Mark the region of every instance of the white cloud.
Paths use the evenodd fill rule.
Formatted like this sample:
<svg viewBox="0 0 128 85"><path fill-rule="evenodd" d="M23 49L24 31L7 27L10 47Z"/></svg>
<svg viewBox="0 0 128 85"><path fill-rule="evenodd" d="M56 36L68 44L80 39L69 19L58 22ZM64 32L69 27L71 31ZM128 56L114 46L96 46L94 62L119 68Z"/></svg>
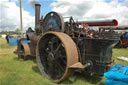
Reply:
<svg viewBox="0 0 128 85"><path fill-rule="evenodd" d="M123 6L124 6L128 7L128 0L126 0L122 3L120 4Z"/></svg>
<svg viewBox="0 0 128 85"><path fill-rule="evenodd" d="M6 1L4 0L0 2L0 30L15 30L16 28L20 28L20 10L18 6L17 7L16 2L10 2L7 0ZM35 21L34 17L30 15L28 11L26 11L23 9L22 8L23 22L23 28L24 32L28 27L34 27L35 23L33 22ZM12 1L16 1L18 0L14 0Z"/></svg>
<svg viewBox="0 0 128 85"><path fill-rule="evenodd" d="M18 2L18 0L10 0L10 2L14 2L17 3ZM20 1L20 0L19 1Z"/></svg>
<svg viewBox="0 0 128 85"><path fill-rule="evenodd" d="M128 25L128 4L127 6L128 0L126 0L123 2L118 2L118 0L112 0L112 1L108 3L103 0L57 0L57 1L51 4L51 5L53 8L52 10L60 13L64 16L72 16L77 20L92 20L103 19L101 20L106 19L113 19L113 18L118 20L120 26L121 25Z"/></svg>
<svg viewBox="0 0 128 85"><path fill-rule="evenodd" d="M52 7L53 5L53 11L59 12L60 13L64 15L62 16L74 16L78 18L81 16L84 16L93 6L90 5L94 5L95 2L91 0L73 0L75 1L69 0L57 0L57 1L51 4Z"/></svg>
<svg viewBox="0 0 128 85"><path fill-rule="evenodd" d="M28 0L30 2L37 1L39 0Z"/></svg>
<svg viewBox="0 0 128 85"><path fill-rule="evenodd" d="M32 6L35 7L35 4L38 4L40 2L37 0L28 0L29 4L30 2Z"/></svg>

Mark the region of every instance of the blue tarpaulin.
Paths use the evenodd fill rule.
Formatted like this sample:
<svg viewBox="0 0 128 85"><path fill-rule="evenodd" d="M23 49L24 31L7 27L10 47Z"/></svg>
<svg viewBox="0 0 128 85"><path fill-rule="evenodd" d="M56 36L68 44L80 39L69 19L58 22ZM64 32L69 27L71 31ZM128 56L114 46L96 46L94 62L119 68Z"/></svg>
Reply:
<svg viewBox="0 0 128 85"><path fill-rule="evenodd" d="M17 45L17 42L18 38L9 38L9 45L13 46Z"/></svg>
<svg viewBox="0 0 128 85"><path fill-rule="evenodd" d="M10 46L14 46L17 45L18 38L9 38L9 44ZM31 40L21 40L21 43L31 43Z"/></svg>
<svg viewBox="0 0 128 85"><path fill-rule="evenodd" d="M111 70L105 73L104 72L104 76L108 78L109 79L105 80L105 83L108 85L128 85L128 65L122 65L116 64L116 65L109 69Z"/></svg>

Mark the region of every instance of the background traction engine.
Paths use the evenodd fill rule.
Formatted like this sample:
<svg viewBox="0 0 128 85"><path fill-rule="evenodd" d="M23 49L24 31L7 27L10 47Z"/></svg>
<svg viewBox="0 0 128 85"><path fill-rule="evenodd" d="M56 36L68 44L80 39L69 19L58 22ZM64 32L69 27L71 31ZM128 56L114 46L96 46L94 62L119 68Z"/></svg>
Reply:
<svg viewBox="0 0 128 85"><path fill-rule="evenodd" d="M103 75L103 73L107 71L112 64L113 63L112 56L112 49L119 40L119 36L117 33L107 32L98 32L89 30L89 26L115 26L118 24L116 20L103 21L97 22L84 22L86 21L75 22L72 17L69 17L69 21L64 22L63 17L59 14L55 12L51 12L46 15L45 17L40 19L40 5L36 3L35 8L36 9L35 16L35 31L34 31L30 28L27 30L26 35L27 37L18 41L18 47L15 53L17 53L21 58L25 59L29 56L36 56L37 63L41 73L49 79L50 79L54 82L60 82L68 78L76 71L79 71L86 72L92 75ZM27 42L23 41L27 40Z"/></svg>

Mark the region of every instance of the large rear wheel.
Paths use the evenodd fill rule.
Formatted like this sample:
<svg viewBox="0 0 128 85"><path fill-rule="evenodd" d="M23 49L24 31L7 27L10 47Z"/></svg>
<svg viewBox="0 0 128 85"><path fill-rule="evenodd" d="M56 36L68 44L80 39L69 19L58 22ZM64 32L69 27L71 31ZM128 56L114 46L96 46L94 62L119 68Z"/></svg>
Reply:
<svg viewBox="0 0 128 85"><path fill-rule="evenodd" d="M40 69L40 72L48 78L52 80L54 81L52 82L57 82L57 83L62 81L66 79L73 74L74 71L71 69L69 67L78 62L78 55L77 48L74 42L69 36L64 33L58 32L48 32L44 34L40 39L37 46L37 57L36 57L39 69Z"/></svg>

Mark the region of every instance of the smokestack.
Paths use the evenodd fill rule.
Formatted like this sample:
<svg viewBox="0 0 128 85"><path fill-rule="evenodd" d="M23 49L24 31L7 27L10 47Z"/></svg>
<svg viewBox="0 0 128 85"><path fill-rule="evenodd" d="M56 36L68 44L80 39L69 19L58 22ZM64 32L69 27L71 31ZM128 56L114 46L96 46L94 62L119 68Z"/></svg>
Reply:
<svg viewBox="0 0 128 85"><path fill-rule="evenodd" d="M39 26L40 14L40 6L42 5L38 4L35 4L35 28L36 34L39 30Z"/></svg>

